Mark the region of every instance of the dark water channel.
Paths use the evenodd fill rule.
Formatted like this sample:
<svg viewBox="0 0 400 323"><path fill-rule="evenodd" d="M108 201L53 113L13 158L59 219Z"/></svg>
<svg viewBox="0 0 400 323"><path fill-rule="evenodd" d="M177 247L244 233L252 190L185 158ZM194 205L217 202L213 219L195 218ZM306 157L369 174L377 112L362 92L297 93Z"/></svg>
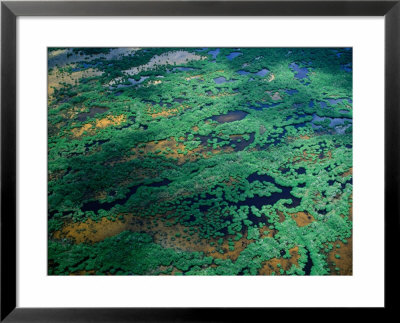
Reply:
<svg viewBox="0 0 400 323"><path fill-rule="evenodd" d="M282 191L281 193L275 192L270 195L272 196L257 196L257 195L252 198L246 198L245 201L239 201L237 205L253 205L260 209L264 205L272 205L282 199L291 199L293 203L289 204L284 204L285 207L289 208L293 208L298 206L301 202L301 198L294 197L290 192L291 192L292 187L283 186L275 182L274 178L268 175L260 175L256 173L252 173L247 179L250 184L255 181L266 182L272 183Z"/></svg>
<svg viewBox="0 0 400 323"><path fill-rule="evenodd" d="M102 114L108 111L109 109L110 108L102 107L92 107L89 112L80 113L77 117L77 118L80 122L84 122L85 121L89 118L93 118L96 114Z"/></svg>
<svg viewBox="0 0 400 323"><path fill-rule="evenodd" d="M98 211L102 209L107 211L109 210L118 204L120 205L124 205L129 199L132 195L136 193L137 189L142 186L153 187L157 187L166 186L171 183L171 181L167 179L163 179L163 180L158 182L154 182L150 184L145 185L141 184L136 185L129 188L129 191L124 198L113 200L115 201L109 202L104 202L102 203L97 200L95 201L90 201L86 203L84 203L81 209L83 212L88 211L92 211L96 213L98 213Z"/></svg>
<svg viewBox="0 0 400 323"><path fill-rule="evenodd" d="M313 264L310 254L309 250L306 247L307 255L307 261L304 268L305 274L306 275L310 275L311 273L311 271Z"/></svg>

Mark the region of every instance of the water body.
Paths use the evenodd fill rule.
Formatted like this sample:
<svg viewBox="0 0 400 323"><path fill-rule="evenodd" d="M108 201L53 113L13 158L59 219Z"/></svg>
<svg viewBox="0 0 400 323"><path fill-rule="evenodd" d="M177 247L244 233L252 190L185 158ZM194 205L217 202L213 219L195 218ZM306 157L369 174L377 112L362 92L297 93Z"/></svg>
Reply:
<svg viewBox="0 0 400 323"><path fill-rule="evenodd" d="M243 150L252 143L254 142L255 137L255 133L251 133L250 136L249 140L245 140L242 138L241 137L239 142L239 138L233 139L231 140L231 144L235 144L235 148L234 149L237 153L237 151L241 151Z"/></svg>
<svg viewBox="0 0 400 323"><path fill-rule="evenodd" d="M307 261L304 268L305 274L306 275L310 275L311 273L311 271L313 264L310 254L309 250L306 247L307 255Z"/></svg>
<svg viewBox="0 0 400 323"><path fill-rule="evenodd" d="M263 205L273 205L277 202L282 199L291 199L293 203L289 204L284 204L284 206L288 208L292 208L298 206L301 202L301 198L294 197L290 192L291 192L292 187L288 187L280 185L276 183L274 178L266 174L262 175L256 174L258 173L254 173L247 177L248 182L251 183L255 181L264 182L268 182L273 184L280 189L281 189L281 193L275 192L270 195L272 196L260 196L256 195L251 198L247 198L243 201L239 201L236 205L246 205L250 206L253 205L260 209L261 209Z"/></svg>
<svg viewBox="0 0 400 323"><path fill-rule="evenodd" d="M290 90L285 90L286 93L290 95L291 95L295 94L299 92L297 89L288 89Z"/></svg>
<svg viewBox="0 0 400 323"><path fill-rule="evenodd" d="M154 182L150 184L146 184L146 186L151 187L158 187L165 186L169 185L172 181L171 181L167 179L162 179L164 180Z"/></svg>
<svg viewBox="0 0 400 323"><path fill-rule="evenodd" d="M211 55L212 55L213 59L216 59L217 55L219 54L220 50L219 48L214 49L216 50L212 50L207 53Z"/></svg>
<svg viewBox="0 0 400 323"><path fill-rule="evenodd" d="M185 101L187 101L183 98L174 98L173 100L174 102L183 103Z"/></svg>
<svg viewBox="0 0 400 323"><path fill-rule="evenodd" d="M228 80L224 77L216 77L218 78L214 78L214 82L217 84L222 84L228 82L232 82L235 80Z"/></svg>
<svg viewBox="0 0 400 323"><path fill-rule="evenodd" d="M102 107L92 107L89 112L80 113L77 117L77 118L80 122L84 122L85 121L89 118L93 118L94 116L98 114L102 114L108 111L109 109L110 108Z"/></svg>
<svg viewBox="0 0 400 323"><path fill-rule="evenodd" d="M247 75L252 73L242 70L237 71L237 73L241 75Z"/></svg>
<svg viewBox="0 0 400 323"><path fill-rule="evenodd" d="M264 69L261 70L256 73L255 74L255 75L263 77L267 75L269 72L269 70L264 68Z"/></svg>
<svg viewBox="0 0 400 323"><path fill-rule="evenodd" d="M128 78L128 80L132 85L136 85L141 83L145 81L145 80L149 78L148 76L141 76L139 80L137 81L134 79Z"/></svg>
<svg viewBox="0 0 400 323"><path fill-rule="evenodd" d="M188 67L174 67L172 70L172 72L181 71L192 71L196 70L196 69Z"/></svg>
<svg viewBox="0 0 400 323"><path fill-rule="evenodd" d="M143 101L149 103L153 106L154 106L158 105L163 107L165 106L169 108L172 107L172 104L168 102L161 101L157 103L157 102L149 100L147 101Z"/></svg>
<svg viewBox="0 0 400 323"><path fill-rule="evenodd" d="M290 64L289 67L296 72L295 77L296 78L300 80L308 77L308 72L309 72L307 68L302 68L294 62Z"/></svg>
<svg viewBox="0 0 400 323"><path fill-rule="evenodd" d="M128 78L128 82L131 84L120 84L116 85L116 87L117 89L129 87L133 85L137 85L143 83L147 78L148 80L149 76L141 76L139 80L138 81L134 80L136 79ZM109 89L114 89L114 87L112 86L110 86Z"/></svg>
<svg viewBox="0 0 400 323"><path fill-rule="evenodd" d="M306 173L306 169L303 167L299 167L301 168L296 169L297 174L301 175L299 174L305 174Z"/></svg>
<svg viewBox="0 0 400 323"><path fill-rule="evenodd" d="M328 102L332 105L336 105L342 103L344 99L340 98L338 99L328 99Z"/></svg>
<svg viewBox="0 0 400 323"><path fill-rule="evenodd" d="M262 77L266 76L270 71L267 69L264 68L259 71L254 73L252 73L247 71L241 70L235 71L240 75L250 75L248 74L256 75Z"/></svg>
<svg viewBox="0 0 400 323"><path fill-rule="evenodd" d="M323 101L321 101L320 104L321 108L327 108L327 103Z"/></svg>
<svg viewBox="0 0 400 323"><path fill-rule="evenodd" d="M244 118L249 114L243 111L238 110L236 111L232 111L225 114L211 117L211 119L216 121L220 123L223 123L236 121L244 119Z"/></svg>
<svg viewBox="0 0 400 323"><path fill-rule="evenodd" d="M341 65L341 69L347 72L352 72L352 68L351 63L349 63L345 65Z"/></svg>
<svg viewBox="0 0 400 323"><path fill-rule="evenodd" d="M125 197L120 199L117 199L111 202L106 202L102 203L97 200L84 203L81 209L84 212L88 211L92 211L96 213L98 213L98 211L102 209L107 211L117 205L124 205L132 195L136 193L137 189L142 186L153 187L159 187L168 185L168 184L172 182L167 179L163 179L162 181L149 184L145 185L140 184L133 186L129 188L129 191Z"/></svg>
<svg viewBox="0 0 400 323"><path fill-rule="evenodd" d="M84 62L80 63L82 65L83 69L86 69L96 67L102 64L101 62L97 62L95 63L91 62L89 63Z"/></svg>
<svg viewBox="0 0 400 323"><path fill-rule="evenodd" d="M231 52L230 54L225 57L229 60L231 60L243 54L239 52Z"/></svg>
<svg viewBox="0 0 400 323"><path fill-rule="evenodd" d="M265 104L263 103L257 102L255 106L249 105L248 107L251 109L260 111L267 108L271 108L280 105L278 104L282 104L280 102L276 103Z"/></svg>
<svg viewBox="0 0 400 323"><path fill-rule="evenodd" d="M329 127L334 129L336 133L340 134L344 134L347 128L349 128L352 124L352 119L350 118L340 118L320 117L315 114L313 114L313 119L311 123L312 127L317 130L322 128L323 127L314 123L316 122L323 121L327 119L330 121L329 126Z"/></svg>

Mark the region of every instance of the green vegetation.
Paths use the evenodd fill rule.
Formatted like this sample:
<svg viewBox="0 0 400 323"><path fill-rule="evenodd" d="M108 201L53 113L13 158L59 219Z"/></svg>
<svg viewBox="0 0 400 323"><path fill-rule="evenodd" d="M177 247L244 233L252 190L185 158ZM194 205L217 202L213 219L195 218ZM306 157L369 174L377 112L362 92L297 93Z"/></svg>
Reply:
<svg viewBox="0 0 400 323"><path fill-rule="evenodd" d="M48 147L48 203L49 275L85 274L108 275L323 275L351 273L351 261L344 261L346 248L351 248L352 226L352 50L343 48L244 48L238 49L156 48L134 49L102 48L75 48L62 50L49 48ZM330 265L329 258L340 258L349 268L342 264ZM242 53L232 59L229 54L233 52ZM270 263L276 263L274 272L270 270Z"/></svg>

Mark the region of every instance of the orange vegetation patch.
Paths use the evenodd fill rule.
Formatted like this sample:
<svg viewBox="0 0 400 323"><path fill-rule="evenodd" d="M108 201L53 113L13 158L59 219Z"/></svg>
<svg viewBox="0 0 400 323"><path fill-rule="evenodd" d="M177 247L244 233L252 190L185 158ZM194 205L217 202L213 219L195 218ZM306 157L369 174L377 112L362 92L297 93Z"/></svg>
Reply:
<svg viewBox="0 0 400 323"><path fill-rule="evenodd" d="M229 138L233 140L242 139L243 137L243 135L229 135Z"/></svg>
<svg viewBox="0 0 400 323"><path fill-rule="evenodd" d="M230 186L234 186L235 182L236 183L240 181L234 178L235 177L230 176L229 179L230 180L224 181L225 185Z"/></svg>
<svg viewBox="0 0 400 323"><path fill-rule="evenodd" d="M311 153L306 151L307 150L303 150L302 154L299 156L297 156L293 157L292 162L294 163L298 163L302 161L306 162L315 163L318 161L320 162L325 160L327 159L331 159L332 157L332 152L330 151L326 152L326 155L325 152L322 158L319 157L319 154L315 153Z"/></svg>
<svg viewBox="0 0 400 323"><path fill-rule="evenodd" d="M191 128L194 132L198 132L199 128L198 126L195 126Z"/></svg>
<svg viewBox="0 0 400 323"><path fill-rule="evenodd" d="M159 269L162 273L159 274L159 276L163 276L168 275L166 276L174 275L178 273L182 273L182 271L177 269L176 267L172 266L161 266L163 265L159 266ZM171 269L173 270L168 270Z"/></svg>
<svg viewBox="0 0 400 323"><path fill-rule="evenodd" d="M316 162L316 158L314 157L318 154L310 153L309 153L305 150L303 150L302 154L299 156L295 156L292 161L293 163L297 163L302 161L307 162L311 162L315 163Z"/></svg>
<svg viewBox="0 0 400 323"><path fill-rule="evenodd" d="M74 240L76 244L85 243L93 243L101 241L109 237L116 235L121 232L125 231L126 224L120 221L111 221L106 218L102 218L98 223L90 219L85 222L73 223L67 223L63 226L61 230L54 232L53 237L57 239L65 238Z"/></svg>
<svg viewBox="0 0 400 323"><path fill-rule="evenodd" d="M104 118L96 120L96 125L95 123L96 128L105 128L112 125L118 125L126 121L126 117L122 114L118 116L108 116Z"/></svg>
<svg viewBox="0 0 400 323"><path fill-rule="evenodd" d="M151 112L151 108L148 110L152 117L155 118L162 116L163 117L167 117L175 115L184 110L190 108L188 107L190 106L186 105L179 106L181 107L170 109L164 109L163 111L154 113Z"/></svg>
<svg viewBox="0 0 400 323"><path fill-rule="evenodd" d="M208 256L215 258L222 259L230 259L235 262L239 256L241 252L247 248L248 244L252 243L253 241L247 239L247 231L243 236L243 237L236 241L233 238L235 236L226 236L222 244L218 246L218 239L211 239L210 242L214 242L215 246L208 245L203 252ZM234 250L229 250L229 238L232 238ZM217 250L222 250L224 253L221 253Z"/></svg>
<svg viewBox="0 0 400 323"><path fill-rule="evenodd" d="M332 157L332 152L330 151L328 151L323 159L331 159Z"/></svg>
<svg viewBox="0 0 400 323"><path fill-rule="evenodd" d="M222 97L231 96L235 96L239 94L237 93L222 92L215 95L207 95L209 94L203 95L199 95L202 96L207 96L208 98L217 99Z"/></svg>
<svg viewBox="0 0 400 323"><path fill-rule="evenodd" d="M281 211L277 210L277 213L279 217L279 221L280 223L284 222L286 218L285 219L285 215Z"/></svg>
<svg viewBox="0 0 400 323"><path fill-rule="evenodd" d="M139 232L150 234L153 238L154 242L166 248L172 248L176 250L204 252L207 256L211 256L215 258L236 260L241 252L252 242L246 238L246 234L239 240L234 242L234 251L229 250L228 238L233 238L233 236L227 236L222 245L217 244L219 239L215 238L207 240L200 238L194 226L192 230L174 221L174 219L168 219L164 216L159 216L143 217L139 215L125 214L121 214L113 221L103 218L97 222L88 218L87 222L73 223L69 222L65 223L61 230L54 232L53 238L57 239L61 239L65 238L73 240L76 244L85 243L95 243L116 235L124 231ZM224 254L218 251L223 250Z"/></svg>
<svg viewBox="0 0 400 323"><path fill-rule="evenodd" d="M104 118L96 120L94 125L91 123L87 123L80 127L74 128L71 131L73 137L78 138L82 136L85 132L89 135L93 135L95 132L95 128L100 129L102 129L108 127L112 125L118 125L126 121L126 117L124 115L114 116L111 115Z"/></svg>
<svg viewBox="0 0 400 323"><path fill-rule="evenodd" d="M50 172L49 170L48 176L48 180L51 181L60 179L65 173L67 171L63 170L56 170L58 171Z"/></svg>
<svg viewBox="0 0 400 323"><path fill-rule="evenodd" d="M95 275L96 273L96 271L94 270L88 270L90 271L84 270L80 270L78 271L77 271L70 273L70 276L78 276L91 275Z"/></svg>
<svg viewBox="0 0 400 323"><path fill-rule="evenodd" d="M275 228L271 230L268 225L265 225L259 229L261 239L269 237L269 238L273 238L278 231Z"/></svg>
<svg viewBox="0 0 400 323"><path fill-rule="evenodd" d="M287 140L290 141L294 141L298 139L307 140L311 139L311 137L307 135L301 135L298 137L287 137Z"/></svg>
<svg viewBox="0 0 400 323"><path fill-rule="evenodd" d="M182 164L188 161L194 161L200 158L209 158L214 155L223 152L232 152L234 149L230 146L225 146L221 148L216 149L212 149L201 145L193 150L187 150L184 144L176 141L174 137L170 137L172 138L156 141L152 141L139 145L132 149L133 154L129 156L123 158L118 161L110 162L113 164L120 162L125 162L136 158L140 158L145 156L149 154L162 155L169 158L173 158L177 160L178 164Z"/></svg>
<svg viewBox="0 0 400 323"><path fill-rule="evenodd" d="M353 202L350 202L349 213L349 220L352 221L353 221ZM351 198L352 200L352 196L351 194Z"/></svg>
<svg viewBox="0 0 400 323"><path fill-rule="evenodd" d="M297 225L297 226L302 227L307 225L315 221L315 218L307 212L298 212L290 215L296 221Z"/></svg>
<svg viewBox="0 0 400 323"><path fill-rule="evenodd" d="M341 175L342 177L346 177L350 175L352 175L352 168L353 170L352 166L350 169L342 174Z"/></svg>
<svg viewBox="0 0 400 323"><path fill-rule="evenodd" d="M282 269L286 271L290 269L293 265L298 266L298 261L300 257L299 251L297 246L290 249L289 250L290 256L292 257L287 259L283 258L273 258L267 261L263 262L262 268L259 271L259 275L271 275L272 272L275 272L275 274L280 275L280 269ZM280 267L277 265L280 264Z"/></svg>
<svg viewBox="0 0 400 323"><path fill-rule="evenodd" d="M85 133L83 132L87 132L92 129L92 124L89 123L82 126L83 127L74 128L71 130L72 136L76 138L80 137Z"/></svg>
<svg viewBox="0 0 400 323"><path fill-rule="evenodd" d="M352 238L348 238L346 244L339 240L333 243L333 249L328 253L327 258L328 266L330 269L330 275L352 275L353 252L352 247ZM339 255L340 257L338 260L334 255ZM339 268L339 271L335 270L335 268ZM337 246L338 245L341 247L337 248Z"/></svg>
<svg viewBox="0 0 400 323"><path fill-rule="evenodd" d="M195 76L186 77L185 80L188 81L194 79L198 79L202 77L204 75L193 75Z"/></svg>

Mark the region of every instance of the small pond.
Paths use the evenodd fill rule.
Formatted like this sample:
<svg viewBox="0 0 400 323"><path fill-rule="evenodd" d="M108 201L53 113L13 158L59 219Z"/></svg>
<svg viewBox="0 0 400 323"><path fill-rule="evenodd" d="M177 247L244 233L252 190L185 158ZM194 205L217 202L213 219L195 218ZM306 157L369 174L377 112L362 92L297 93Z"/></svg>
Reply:
<svg viewBox="0 0 400 323"><path fill-rule="evenodd" d="M242 53L238 52L231 52L230 54L225 57L229 60L231 60L239 56L240 55L242 55Z"/></svg>
<svg viewBox="0 0 400 323"><path fill-rule="evenodd" d="M223 123L236 121L244 119L247 115L247 113L239 110L240 111L232 111L222 115L214 116L211 119L220 123Z"/></svg>

